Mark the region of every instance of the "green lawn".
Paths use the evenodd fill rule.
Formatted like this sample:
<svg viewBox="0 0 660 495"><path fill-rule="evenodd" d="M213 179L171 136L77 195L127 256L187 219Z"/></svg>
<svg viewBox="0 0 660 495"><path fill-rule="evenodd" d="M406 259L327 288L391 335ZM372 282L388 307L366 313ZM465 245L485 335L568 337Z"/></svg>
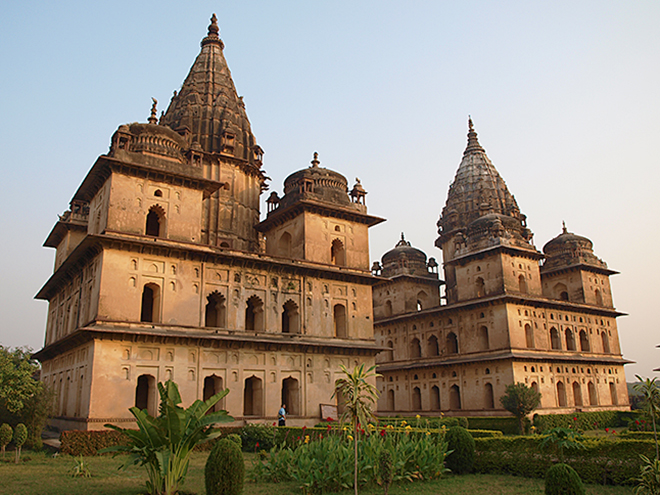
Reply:
<svg viewBox="0 0 660 495"><path fill-rule="evenodd" d="M92 478L72 478L69 473L75 464L74 458L69 456L52 457L46 454L26 452L24 456L31 459L18 465L8 462L0 462L0 492L15 495L136 495L144 493L146 474L144 468L132 467L125 471L118 471L122 459L108 456L88 457L84 459L93 474ZM408 494L431 495L447 493L456 494L522 495L543 493L543 480L494 475L467 475L463 476L449 476L441 480L430 482L402 483L392 487L389 494L396 495ZM192 458L187 480L183 488L185 493L205 494L203 469L208 453L195 453ZM294 483L257 483L246 481L244 495L287 495L301 493ZM619 487L587 485L587 493L594 495L631 495L634 491L629 487ZM360 489L362 495L374 495L384 493L380 487ZM254 454L246 454L246 468L250 468ZM346 490L340 495L352 495L354 490ZM7 454L7 461L14 456L12 452Z"/></svg>

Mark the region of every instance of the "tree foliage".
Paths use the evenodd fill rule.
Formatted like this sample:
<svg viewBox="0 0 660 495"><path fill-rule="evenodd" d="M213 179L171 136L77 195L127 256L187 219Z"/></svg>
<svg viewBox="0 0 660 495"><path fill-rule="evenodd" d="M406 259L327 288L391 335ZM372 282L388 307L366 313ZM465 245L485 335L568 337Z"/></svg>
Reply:
<svg viewBox="0 0 660 495"><path fill-rule="evenodd" d="M5 448L10 442L13 436L13 431L10 425L4 422L0 427L0 451L4 460L5 454Z"/></svg>
<svg viewBox="0 0 660 495"><path fill-rule="evenodd" d="M635 375L639 383L634 384L633 388L642 395L643 399L642 404L642 408L651 416L656 447L656 461L660 460L657 433L656 419L660 410L660 389L655 377L652 379L647 378L644 380L639 375Z"/></svg>
<svg viewBox="0 0 660 495"><path fill-rule="evenodd" d="M0 421L5 422L15 427L19 423L24 423L28 430L27 446L35 448L41 448L41 433L48 418L52 414L54 399L54 393L43 385L37 378L40 368L38 362L32 358L32 351L28 348L11 348L0 346Z"/></svg>
<svg viewBox="0 0 660 495"><path fill-rule="evenodd" d="M138 430L126 429L108 424L104 425L108 428L123 432L129 437L129 445L120 445L104 449L100 452L116 452L129 454L122 467L135 464L146 467L148 473L147 490L150 495L172 495L177 493L180 485L185 479L191 454L195 446L220 436L221 431L212 427L217 423L234 421L227 411L208 412L229 392L228 388L205 401L197 400L186 409L180 406L182 400L175 382L158 383L160 398L159 415L154 417L136 407L129 408L137 422Z"/></svg>
<svg viewBox="0 0 660 495"><path fill-rule="evenodd" d="M14 431L13 438L13 442L16 447L16 453L15 462L18 463L20 459L21 449L25 443L28 437L28 432L27 428L23 423L19 423L16 427Z"/></svg>
<svg viewBox="0 0 660 495"><path fill-rule="evenodd" d="M358 425L362 425L363 429L374 417L373 408L378 398L378 390L370 381L379 376L375 371L375 365L366 370L364 364L357 366L350 373L342 364L341 369L343 377L336 380L333 397L338 396L343 400L343 412L340 419L341 423L348 423L352 426L354 441L354 487L356 495L358 491Z"/></svg>
<svg viewBox="0 0 660 495"><path fill-rule="evenodd" d="M520 433L524 435L524 418L540 405L541 395L542 394L520 382L519 383L511 384L506 387L504 395L500 397L500 401L503 407L517 418L519 422Z"/></svg>

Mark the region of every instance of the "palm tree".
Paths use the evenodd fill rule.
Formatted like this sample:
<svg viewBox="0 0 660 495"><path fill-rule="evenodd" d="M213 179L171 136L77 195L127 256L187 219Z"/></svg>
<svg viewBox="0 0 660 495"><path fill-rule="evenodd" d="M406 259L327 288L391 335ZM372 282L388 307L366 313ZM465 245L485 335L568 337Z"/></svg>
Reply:
<svg viewBox="0 0 660 495"><path fill-rule="evenodd" d="M660 460L657 435L656 422L656 415L660 410L660 390L656 382L656 378L643 380L640 375L635 375L639 383L634 384L632 388L641 393L644 400L643 404L646 411L650 413L653 426L656 449L656 461Z"/></svg>
<svg viewBox="0 0 660 495"><path fill-rule="evenodd" d="M366 370L363 364L355 367L351 373L342 365L340 370L345 376L336 380L334 396L342 396L344 409L340 419L343 424L350 423L353 432L354 444L354 484L355 494L358 495L358 425L366 426L370 420L374 418L373 407L378 398L378 390L370 381L381 375L375 372L375 365Z"/></svg>

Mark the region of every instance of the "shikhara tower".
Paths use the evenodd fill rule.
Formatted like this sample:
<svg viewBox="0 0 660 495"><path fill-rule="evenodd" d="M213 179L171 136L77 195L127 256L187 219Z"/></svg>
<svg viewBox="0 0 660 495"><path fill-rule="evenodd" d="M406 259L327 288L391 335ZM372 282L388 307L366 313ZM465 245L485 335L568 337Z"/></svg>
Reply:
<svg viewBox="0 0 660 495"><path fill-rule="evenodd" d="M262 152L252 131L242 98L237 93L228 68L214 14L198 55L179 92L175 92L167 111L158 120L155 100L147 123L122 124L112 136L109 152L98 158L44 244L56 249L54 273L36 296L49 302L45 347L35 355L43 363L42 380L58 393L55 426L66 429L100 429L106 421L121 425L133 421L128 408L135 405L155 413L157 404L156 382L175 379L186 403L213 395L225 387L231 390L220 406L240 421L273 421L282 402L286 403L292 424L314 424L322 417L321 405L338 405L332 393L341 365L373 364L378 350L373 337L372 285L376 280L369 271L368 227L383 220L366 214L365 191L359 181L350 192L345 176L321 166L317 155L310 166L286 178L283 198L272 192L266 219L260 222L259 200L267 178L262 168Z"/></svg>
<svg viewBox="0 0 660 495"><path fill-rule="evenodd" d="M609 276L616 273L594 255L591 241L566 230L546 244L542 254L535 248L525 216L479 142L470 118L467 145L438 222L439 234L436 245L443 253L447 305L440 305L436 292L428 299L429 278L435 277L425 254L401 242L383 257L382 275L390 279L374 287L375 334L378 343L390 349L377 358L379 372L383 375L378 384L381 394L378 410L385 413L444 411L462 415L498 415L503 413L499 398L508 384L522 382L542 392L541 413L628 408L627 390L615 318L622 315L613 308ZM401 267L408 267L408 278L386 269L396 259ZM403 306L396 301L414 301Z"/></svg>

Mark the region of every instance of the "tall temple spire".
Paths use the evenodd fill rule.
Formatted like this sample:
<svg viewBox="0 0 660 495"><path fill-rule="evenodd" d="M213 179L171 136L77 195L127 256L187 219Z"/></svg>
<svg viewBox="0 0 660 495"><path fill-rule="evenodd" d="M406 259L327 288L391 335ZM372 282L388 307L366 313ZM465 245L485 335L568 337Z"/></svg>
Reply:
<svg viewBox="0 0 660 495"><path fill-rule="evenodd" d="M216 14L212 15L207 35L201 42L201 51L194 62L180 90L174 94L167 109L160 122L187 137L191 143L197 142L203 151L225 155L251 164L258 168L261 167L261 156L264 152L258 147L249 122L242 99L237 92L227 63L223 53L224 44L220 38Z"/></svg>

